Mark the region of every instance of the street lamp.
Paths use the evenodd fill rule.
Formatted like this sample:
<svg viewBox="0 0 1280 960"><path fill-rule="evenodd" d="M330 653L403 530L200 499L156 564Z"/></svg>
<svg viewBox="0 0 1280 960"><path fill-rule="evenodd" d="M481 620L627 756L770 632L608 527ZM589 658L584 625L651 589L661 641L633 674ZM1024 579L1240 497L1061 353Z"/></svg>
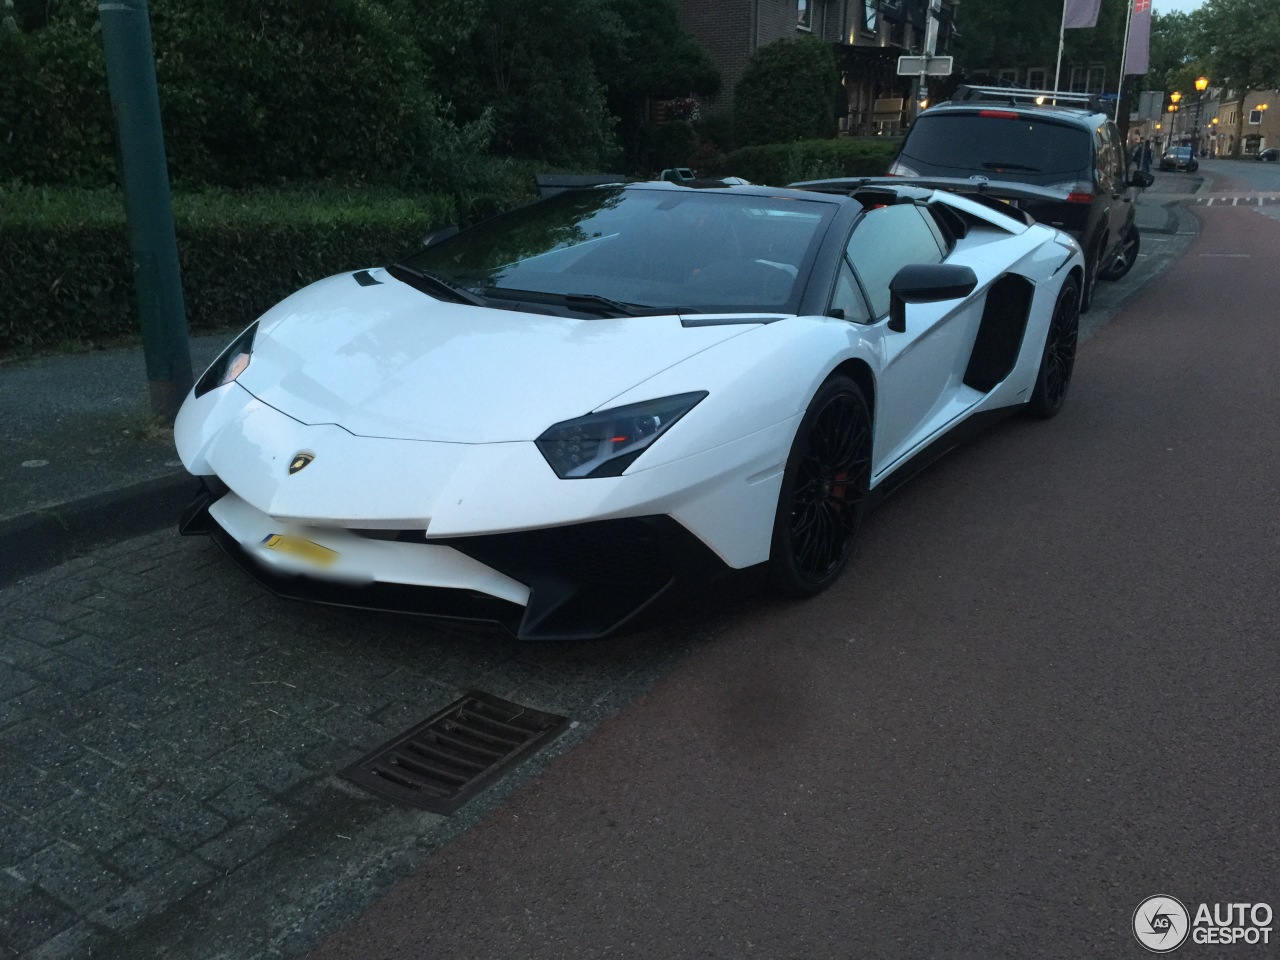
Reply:
<svg viewBox="0 0 1280 960"><path fill-rule="evenodd" d="M1169 115L1169 127L1166 145L1166 151L1172 148L1173 142L1174 130L1176 123L1176 113L1179 109L1176 104L1171 104L1166 108Z"/></svg>
<svg viewBox="0 0 1280 960"><path fill-rule="evenodd" d="M1205 76L1201 76L1195 80L1195 85L1198 95L1196 117L1195 134L1193 138L1192 147L1193 156L1199 155L1199 145L1202 107L1204 97L1204 93L1209 84L1209 79Z"/></svg>

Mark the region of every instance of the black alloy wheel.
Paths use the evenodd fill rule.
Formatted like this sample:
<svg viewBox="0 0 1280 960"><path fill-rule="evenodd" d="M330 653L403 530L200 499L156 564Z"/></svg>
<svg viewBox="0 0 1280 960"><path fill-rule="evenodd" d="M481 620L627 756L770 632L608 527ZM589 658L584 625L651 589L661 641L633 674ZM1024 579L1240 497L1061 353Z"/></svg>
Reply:
<svg viewBox="0 0 1280 960"><path fill-rule="evenodd" d="M1055 305L1036 382L1028 405L1029 413L1038 418L1047 419L1056 415L1062 408L1072 376L1077 346L1080 306L1079 286L1074 277L1069 277L1064 283Z"/></svg>
<svg viewBox="0 0 1280 960"><path fill-rule="evenodd" d="M872 423L869 409L859 386L847 376L837 375L827 380L814 396L799 426L785 470L775 519L770 565L771 579L780 593L801 598L819 593L836 580L848 561L868 500L872 445Z"/></svg>
<svg viewBox="0 0 1280 960"><path fill-rule="evenodd" d="M1132 269L1138 257L1140 246L1140 235L1136 223L1130 225L1116 252L1114 253L1108 266L1099 272L1099 278L1109 281L1115 281L1121 279Z"/></svg>

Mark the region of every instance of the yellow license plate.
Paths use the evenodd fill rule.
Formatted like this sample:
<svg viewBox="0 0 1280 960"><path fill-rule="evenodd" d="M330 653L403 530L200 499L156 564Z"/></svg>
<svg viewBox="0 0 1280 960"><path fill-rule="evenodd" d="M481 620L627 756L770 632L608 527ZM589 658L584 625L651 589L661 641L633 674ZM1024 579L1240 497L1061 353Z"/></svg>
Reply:
<svg viewBox="0 0 1280 960"><path fill-rule="evenodd" d="M310 565L324 567L330 566L337 561L339 554L335 551L314 542L302 538L277 534L270 534L262 540L261 545L268 549L291 555Z"/></svg>

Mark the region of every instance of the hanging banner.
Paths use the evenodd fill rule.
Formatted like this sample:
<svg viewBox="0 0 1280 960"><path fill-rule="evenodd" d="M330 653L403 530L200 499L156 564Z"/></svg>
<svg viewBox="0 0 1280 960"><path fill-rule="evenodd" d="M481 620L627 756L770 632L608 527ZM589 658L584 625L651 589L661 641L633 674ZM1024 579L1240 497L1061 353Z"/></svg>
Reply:
<svg viewBox="0 0 1280 960"><path fill-rule="evenodd" d="M1095 27L1098 19L1101 0L1064 0L1063 29Z"/></svg>
<svg viewBox="0 0 1280 960"><path fill-rule="evenodd" d="M1149 67L1149 54L1151 21L1152 15L1151 0L1133 0L1130 24L1130 34L1123 72L1126 75L1147 74Z"/></svg>

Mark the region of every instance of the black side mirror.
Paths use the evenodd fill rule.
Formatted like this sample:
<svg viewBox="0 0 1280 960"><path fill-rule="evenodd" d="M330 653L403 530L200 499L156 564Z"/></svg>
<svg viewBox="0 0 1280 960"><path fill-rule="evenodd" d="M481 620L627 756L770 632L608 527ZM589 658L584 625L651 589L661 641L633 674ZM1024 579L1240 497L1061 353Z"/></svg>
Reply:
<svg viewBox="0 0 1280 960"><path fill-rule="evenodd" d="M1144 189L1151 186L1154 182L1154 177L1151 173L1142 171L1135 171L1130 177L1130 185L1136 187Z"/></svg>
<svg viewBox="0 0 1280 960"><path fill-rule="evenodd" d="M420 241L420 246L425 249L460 233L460 228L456 223L439 229L425 235Z"/></svg>
<svg viewBox="0 0 1280 960"><path fill-rule="evenodd" d="M906 303L921 303L960 299L969 295L977 286L977 277L972 269L965 266L946 264L914 264L902 267L890 283L891 300L888 328L895 332L904 332L906 328L905 307Z"/></svg>

